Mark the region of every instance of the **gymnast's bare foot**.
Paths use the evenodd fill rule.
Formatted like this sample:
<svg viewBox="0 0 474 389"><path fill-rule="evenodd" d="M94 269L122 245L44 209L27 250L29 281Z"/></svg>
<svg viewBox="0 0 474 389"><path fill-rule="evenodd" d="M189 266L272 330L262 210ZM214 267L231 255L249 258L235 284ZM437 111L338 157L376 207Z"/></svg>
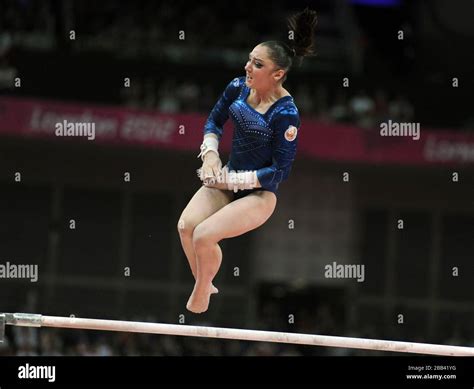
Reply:
<svg viewBox="0 0 474 389"><path fill-rule="evenodd" d="M219 293L219 291L212 283L211 285L211 294L215 294Z"/></svg>
<svg viewBox="0 0 474 389"><path fill-rule="evenodd" d="M186 308L190 311L194 313L203 313L208 309L211 292L212 284L205 285L203 286L196 283L192 293L187 303Z"/></svg>

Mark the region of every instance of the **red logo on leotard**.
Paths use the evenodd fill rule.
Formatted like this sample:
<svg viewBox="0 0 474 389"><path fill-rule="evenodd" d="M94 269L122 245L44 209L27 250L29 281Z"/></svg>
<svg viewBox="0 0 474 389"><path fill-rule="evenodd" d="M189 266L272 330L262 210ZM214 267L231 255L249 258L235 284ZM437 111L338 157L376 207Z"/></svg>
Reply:
<svg viewBox="0 0 474 389"><path fill-rule="evenodd" d="M297 135L297 128L294 126L290 125L284 134L286 140L291 142L295 140Z"/></svg>

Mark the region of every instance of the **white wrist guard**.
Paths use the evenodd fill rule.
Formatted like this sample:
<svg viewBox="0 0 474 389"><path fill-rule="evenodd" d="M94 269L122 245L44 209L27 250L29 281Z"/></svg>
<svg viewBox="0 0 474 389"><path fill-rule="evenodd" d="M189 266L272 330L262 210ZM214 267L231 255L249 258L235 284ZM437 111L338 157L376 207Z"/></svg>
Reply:
<svg viewBox="0 0 474 389"><path fill-rule="evenodd" d="M205 134L203 142L200 147L200 153L197 157L198 159L200 156L203 161L205 156L209 151L213 151L219 156L218 150L218 146L219 142L214 135L209 134Z"/></svg>
<svg viewBox="0 0 474 389"><path fill-rule="evenodd" d="M256 171L246 171L240 172L232 171L228 171L227 167L225 167L225 171L223 175L223 181L227 184L228 190L233 190L235 193L239 190L245 190L252 189L256 187L258 181Z"/></svg>

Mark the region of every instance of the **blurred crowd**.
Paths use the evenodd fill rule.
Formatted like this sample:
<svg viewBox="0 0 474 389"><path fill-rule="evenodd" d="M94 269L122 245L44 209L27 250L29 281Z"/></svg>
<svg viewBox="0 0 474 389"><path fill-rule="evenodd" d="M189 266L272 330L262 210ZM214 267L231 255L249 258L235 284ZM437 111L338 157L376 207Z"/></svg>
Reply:
<svg viewBox="0 0 474 389"><path fill-rule="evenodd" d="M332 94L326 85L297 84L289 81L288 86L302 115L324 121L353 124L365 128L374 128L381 122L390 119L394 121L407 122L413 121L415 117L414 107L406 97L400 94L390 94L383 89L378 89L371 93L363 90L353 93L338 91ZM130 108L141 108L155 110L165 113L182 113L195 112L208 113L222 93L226 85L221 85L221 89L211 84L200 84L191 81L180 83L170 80L160 83L152 79L137 79L132 82L129 88L124 88L122 97L124 105Z"/></svg>
<svg viewBox="0 0 474 389"><path fill-rule="evenodd" d="M207 47L212 53L212 47L226 46L235 49L249 50L249 42L254 42L255 34L269 37L278 35L275 24L272 20L286 20L285 11L279 7L270 7L259 19L245 17L249 7L238 2L231 7L217 4L213 6L202 4L194 6L192 14L186 12L189 4L166 1L161 2L144 1L140 7L129 3L119 4L114 0L107 0L90 7L87 2L70 2L71 8L64 7L59 12L64 13L64 18L53 13L54 6L50 0L40 2L30 1L7 0L0 20L5 29L0 35L0 90L12 85L12 80L17 74L17 69L10 64L7 53L10 47L17 45L39 48L54 47L58 29L58 20L68 21L77 28L76 48L118 51L125 55L128 51L145 52L149 55L162 55L166 45L179 43L177 31L185 31L186 56L193 56L188 47L200 47L199 56L203 54L202 47ZM382 121L389 119L396 121L414 121L414 106L405 96L387 91L381 88L370 92L363 90L356 92L349 87L347 93L329 85L310 83L299 83L291 78L285 85L293 96L302 115L324 121L355 124L365 128L372 128ZM153 110L164 113L209 112L227 85L216 80L189 78L182 74L187 80L177 78L159 79L152 77L133 77L129 86L122 89L120 99L126 107ZM242 61L242 72L234 76L242 76L245 58L238 57L233 62ZM202 25L212 25L214 29L201 29ZM170 50L171 58L178 53Z"/></svg>
<svg viewBox="0 0 474 389"><path fill-rule="evenodd" d="M265 13L258 13L258 4L253 4L252 12L259 15L259 18L249 18L248 4L244 2L234 2L231 7L224 3L199 3L191 5L185 1L158 1L142 0L138 3L109 0L98 2L72 0L59 5L50 0L35 1L31 0L4 0L0 17L1 24L15 42L21 41L26 45L46 48L55 45L56 34L72 30L76 31L79 47L128 50L135 52L148 51L157 51L161 49L157 43L179 43L178 31L185 31L185 36L181 38L187 45L207 45L240 48L246 47L256 34L261 35L273 34L279 26L271 21L282 20L283 24L286 17L281 7L265 7ZM213 26L212 30L202 27Z"/></svg>
<svg viewBox="0 0 474 389"><path fill-rule="evenodd" d="M256 3L236 2L230 8L226 3L194 4L191 13L189 2L168 0L160 1L143 0L138 3L109 0L98 2L73 0L66 2L23 0L3 0L0 15L0 91L13 88L13 80L18 74L18 68L8 55L12 48L30 49L34 51L71 51L77 54L86 52L109 53L119 61L126 59L138 59L146 66L133 76L130 87L121 89L120 101L127 107L150 109L165 113L197 112L208 113L226 86L222 79L240 68L234 76L241 76L249 47L254 43L268 39L284 39L285 18L303 5L297 1L290 5L277 4L271 7ZM325 74L311 72L304 81L290 74L286 85L303 115L325 121L354 124L364 128L371 128L388 119L403 122L426 122L433 127L437 127L438 115L445 116L442 109L427 113L422 111L421 101L409 88L403 93L396 91L398 84L389 82L387 86L367 85L364 90L358 87L344 88L326 81ZM343 37L351 23L340 23L334 2L321 0L316 3L321 20L318 26L318 64L328 60L331 68L336 63L351 62L347 57L331 57L348 51L356 53L363 49L355 42L347 42ZM449 115L444 120L458 121L463 129L473 129L474 118L469 112L464 120L461 115ZM143 69L158 66L167 64L168 70L162 73ZM173 64L187 64L188 70L174 70ZM205 67L211 76L202 76L197 64ZM70 31L75 31L75 40L70 39ZM359 85L365 85L365 81L360 79ZM346 46L339 46L340 42L346 42Z"/></svg>

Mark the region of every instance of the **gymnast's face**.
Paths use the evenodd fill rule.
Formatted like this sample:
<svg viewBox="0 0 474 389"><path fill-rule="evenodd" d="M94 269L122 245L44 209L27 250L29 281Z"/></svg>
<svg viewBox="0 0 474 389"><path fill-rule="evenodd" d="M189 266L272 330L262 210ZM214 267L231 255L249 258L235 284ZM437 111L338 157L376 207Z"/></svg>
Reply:
<svg viewBox="0 0 474 389"><path fill-rule="evenodd" d="M272 88L279 82L280 82L284 74L284 71L278 68L274 62L270 59L267 46L257 45L249 55L249 58L245 66L246 76L246 85L250 88L260 90L266 90Z"/></svg>

